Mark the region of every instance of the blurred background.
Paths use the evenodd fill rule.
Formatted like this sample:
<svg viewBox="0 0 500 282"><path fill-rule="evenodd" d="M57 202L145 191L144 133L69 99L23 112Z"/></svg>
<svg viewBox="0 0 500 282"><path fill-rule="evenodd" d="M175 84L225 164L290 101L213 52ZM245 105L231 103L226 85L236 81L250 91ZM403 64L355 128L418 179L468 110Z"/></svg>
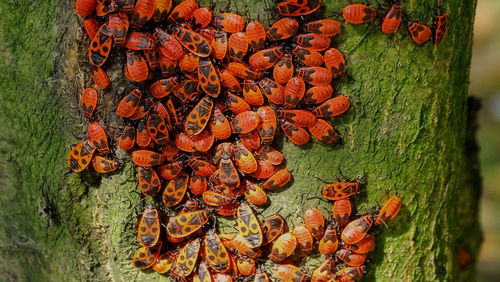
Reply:
<svg viewBox="0 0 500 282"><path fill-rule="evenodd" d="M479 115L479 131L477 136L480 148L480 158L483 180L483 191L480 214L484 235L484 241L481 249L478 267L480 281L500 281L500 33L498 28L500 24L500 0L479 0L476 14L474 32L474 40L469 92L471 96L479 97L482 101L482 108Z"/></svg>

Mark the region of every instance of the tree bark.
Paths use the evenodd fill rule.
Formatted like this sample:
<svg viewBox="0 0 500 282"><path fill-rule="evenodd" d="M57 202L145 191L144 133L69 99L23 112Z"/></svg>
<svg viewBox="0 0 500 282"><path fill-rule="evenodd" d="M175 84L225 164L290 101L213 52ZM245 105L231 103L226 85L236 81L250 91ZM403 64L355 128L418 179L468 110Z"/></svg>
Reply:
<svg viewBox="0 0 500 282"><path fill-rule="evenodd" d="M325 215L331 212L330 204L310 198L319 195L323 181L332 182L344 175L349 179L363 177L362 192L353 198L358 212L363 214L395 193L401 197L403 206L398 217L386 227L376 231L376 249L372 251L365 281L472 281L476 276L474 265L481 240L478 211L481 181L479 175L474 132L476 106L468 108L467 93L472 40L472 28L476 1L450 0L439 5L449 15L450 29L442 45L415 46L402 26L395 36L383 35L378 24L355 25L345 24L336 42L347 58L349 76L336 84L338 91L350 97L353 106L346 114L332 120L344 141L339 147L316 143L298 147L284 139L278 142L287 160L287 168L292 171L293 185L270 195L271 205L258 213L265 217L278 211L287 218L290 226L301 223L304 210L318 205ZM140 211L134 168L127 156L116 151L123 165L118 173L101 177L92 172L70 173L65 162L69 148L84 138L87 124L79 114L78 101L81 91L92 84L87 59L88 41L81 26L81 20L74 12L74 1L26 1L0 1L0 164L1 168L0 269L8 281L114 280L166 280L162 276L146 271L139 271L132 266L131 259L138 246L133 226ZM113 56L107 70L112 81L111 89L103 93L99 108L100 116L116 135L122 123L114 117L114 107L128 85L122 74L122 56ZM243 15L248 19L258 19L268 27L276 13L270 0L232 1L228 8ZM437 6L434 0L418 0L403 3L404 11L413 19L429 24ZM324 16L340 19L339 12L347 2L324 1ZM458 267L456 255L459 248L468 250L473 264L464 270ZM318 256L304 260L303 269L317 265ZM233 228L233 221L221 221L221 228ZM226 8L226 2L217 2L216 12Z"/></svg>

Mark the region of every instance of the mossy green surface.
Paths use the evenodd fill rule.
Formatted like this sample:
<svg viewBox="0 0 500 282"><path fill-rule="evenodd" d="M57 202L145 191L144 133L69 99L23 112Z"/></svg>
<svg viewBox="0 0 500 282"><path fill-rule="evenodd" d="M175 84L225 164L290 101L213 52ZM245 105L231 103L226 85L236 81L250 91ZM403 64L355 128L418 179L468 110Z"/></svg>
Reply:
<svg viewBox="0 0 500 282"><path fill-rule="evenodd" d="M412 42L403 26L395 35L383 35L377 25L352 25L344 23L336 42L348 59L348 76L337 83L337 90L351 99L352 107L346 114L332 120L343 139L343 145L330 146L318 143L297 147L287 140L279 141L294 181L285 188L270 194L271 205L266 209L256 209L262 218L277 212L286 217L291 227L302 222L304 211L310 207L319 207L328 219L331 205L316 199L324 182L332 182L339 178L362 178L362 192L353 198L358 213L367 213L395 193L404 201L400 214L394 221L376 231L377 245L371 255L366 281L470 281L475 277L474 267L460 272L456 263L456 250L464 246L475 259L481 236L477 221L478 179L471 173L475 160L474 152L466 148L467 122L467 85L475 1L452 0L440 5L449 15L451 24L448 36L438 48L430 44L419 47ZM141 206L133 166L125 155L117 156L125 163L117 173L101 177L91 172L73 174L66 168L66 156L71 145L80 142L85 136L87 122L80 118L78 107L79 92L91 84L86 56L87 40L80 26L81 21L73 12L73 1L53 1L0 1L0 153L1 167L0 269L7 280L34 281L61 280L166 280L162 276L132 268L131 259L137 247L134 225ZM228 9L252 19L258 19L268 26L272 21L273 1L233 1ZM112 58L112 88L102 94L98 110L110 112L125 89L118 58ZM405 12L414 19L430 24L436 5L433 0L403 2ZM326 17L340 19L339 12L348 1L324 1ZM303 262L307 268L314 266L321 257L316 256ZM121 125L103 113L100 117L116 128ZM222 221L223 228L232 229L233 221ZM223 1L217 3L216 11L229 6Z"/></svg>

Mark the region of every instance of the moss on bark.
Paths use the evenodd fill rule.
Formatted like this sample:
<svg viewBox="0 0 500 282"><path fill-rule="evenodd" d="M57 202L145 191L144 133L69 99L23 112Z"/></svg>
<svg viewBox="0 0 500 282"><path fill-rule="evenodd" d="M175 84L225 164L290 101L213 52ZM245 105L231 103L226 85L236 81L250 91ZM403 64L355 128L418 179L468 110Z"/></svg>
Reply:
<svg viewBox="0 0 500 282"><path fill-rule="evenodd" d="M480 181L478 177L476 154L466 136L471 132L467 122L467 91L475 1L452 0L440 5L448 12L451 24L448 36L439 48L430 44L420 47L413 44L403 27L393 36L382 35L377 25L345 25L336 42L347 57L349 76L338 83L338 90L351 98L353 106L346 114L333 120L344 141L342 146L328 146L316 143L298 147L285 140L280 143L293 177L293 184L270 195L271 207L259 211L263 217L278 211L293 225L301 223L304 210L318 205L325 215L330 213L330 205L309 197L318 196L323 181L329 182L342 177L338 169L348 178L364 177L362 192L354 198L358 213L362 213L396 193L403 199L403 206L396 220L378 231L376 249L372 252L366 281L437 280L469 281L475 277L475 269L459 270L456 261L456 250L463 246L476 258L481 236L477 216ZM128 160L117 173L101 177L93 173L69 174L66 165L66 155L70 146L84 138L87 123L80 118L78 106L79 93L91 83L86 55L87 41L80 26L81 20L73 13L73 1L0 1L0 126L1 204L0 233L0 269L9 280L163 280L163 277L134 269L130 262L137 245L133 228L140 198L136 191L133 165ZM123 81L120 56L111 57L110 69L112 88L102 94L99 118L109 124L112 135L121 124L110 113L128 84ZM232 1L228 8L252 19L258 19L268 26L272 20L273 0ZM404 10L414 19L430 24L436 1L418 0L404 3ZM338 13L347 2L324 1L326 16L339 19ZM233 228L232 221L222 221L224 228ZM314 257L304 263L311 267L319 257ZM226 8L226 2L218 2L216 9ZM120 159L126 161L127 157L117 152Z"/></svg>

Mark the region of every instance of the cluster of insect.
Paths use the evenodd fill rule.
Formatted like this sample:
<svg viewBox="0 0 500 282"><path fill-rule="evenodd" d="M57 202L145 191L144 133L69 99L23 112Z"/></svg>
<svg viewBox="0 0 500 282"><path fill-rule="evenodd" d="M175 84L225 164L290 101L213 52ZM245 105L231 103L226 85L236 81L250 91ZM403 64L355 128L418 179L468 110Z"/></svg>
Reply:
<svg viewBox="0 0 500 282"><path fill-rule="evenodd" d="M253 277L253 281L269 281L268 274L256 265L265 262L261 257L267 253L278 265L276 275L284 281L303 281L309 277L293 265L284 263L298 245L302 252L312 249L313 238L319 239L319 249L328 248L328 263L321 266L323 270L312 275L314 281L338 280L351 282L361 276L364 269L361 265L349 265L350 256L367 253L354 250L359 241L373 240L367 234L373 221L385 221L396 214L394 202L390 211L384 206L377 218L368 215L348 223L349 216L324 230L324 222L313 228L320 216L306 214L305 225L286 233L286 221L277 214L261 223L251 206L265 206L268 202L267 192L285 186L291 179L291 173L283 167L284 156L272 146L279 127L295 145L305 145L312 137L326 143L338 143L340 138L332 124L325 119L341 115L348 110L350 103L348 97L333 94L332 82L345 74L345 58L339 50L332 47L332 38L342 30L339 22L325 19L306 22L300 17L314 12L320 7L321 1L287 1L276 4L282 17L267 30L257 21L246 23L244 18L234 13L213 14L210 7L200 7L195 0L186 0L175 6L168 0L76 0L76 12L84 18L83 26L90 39L88 55L97 89L107 89L111 83L103 66L114 49L126 55L125 78L138 85L119 101L115 114L124 120L124 127L117 143L121 150L130 151L133 163L137 165L138 185L143 195L155 202L146 207L138 224L138 240L141 246L133 258L133 264L140 269L150 268L180 280L207 281L230 281L239 277ZM91 163L96 172L107 173L119 168L118 162L110 157L110 145L105 126L94 120L100 93L94 88L86 88L81 95L82 114L91 121L88 128L88 139L73 147L68 156L69 167L76 172L84 171ZM236 217L238 234L221 234L216 231L216 216ZM331 185L336 197L344 201L358 190L358 183L337 183ZM341 228L345 248L338 249L337 233ZM349 266L338 271L336 265L339 260ZM168 214L158 207L160 200L169 210ZM355 236L355 240L344 240L344 233ZM337 243L336 248L331 247L332 233Z"/></svg>
<svg viewBox="0 0 500 282"><path fill-rule="evenodd" d="M420 45L432 40L435 45L439 45L446 35L449 25L447 14L439 10L438 10L435 15L432 22L432 27L412 20L407 20L407 29L413 41ZM343 8L343 18L348 22L352 24L361 24L374 21L377 17L377 9L368 6L363 4L351 4ZM391 34L396 33L403 19L402 7L399 3L391 6L382 21L381 28L382 32L386 34Z"/></svg>

